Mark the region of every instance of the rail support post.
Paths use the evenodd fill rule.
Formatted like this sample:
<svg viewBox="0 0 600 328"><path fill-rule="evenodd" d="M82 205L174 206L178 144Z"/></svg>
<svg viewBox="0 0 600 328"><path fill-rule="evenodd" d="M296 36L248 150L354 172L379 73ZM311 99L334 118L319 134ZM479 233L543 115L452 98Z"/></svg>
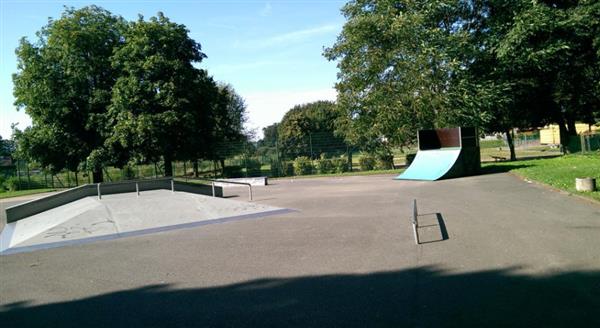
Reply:
<svg viewBox="0 0 600 328"><path fill-rule="evenodd" d="M253 200L252 187L251 185L248 185L249 191L249 200L251 201Z"/></svg>
<svg viewBox="0 0 600 328"><path fill-rule="evenodd" d="M139 185L137 181L135 185L136 187L136 192L138 198L140 194L139 189Z"/></svg>
<svg viewBox="0 0 600 328"><path fill-rule="evenodd" d="M101 192L100 183L97 183L97 194L99 201L101 198Z"/></svg>
<svg viewBox="0 0 600 328"><path fill-rule="evenodd" d="M175 190L174 179L171 179L171 191L174 192L175 192Z"/></svg>
<svg viewBox="0 0 600 328"><path fill-rule="evenodd" d="M212 196L215 197L216 197L215 188L215 182L213 181L211 182L212 192Z"/></svg>

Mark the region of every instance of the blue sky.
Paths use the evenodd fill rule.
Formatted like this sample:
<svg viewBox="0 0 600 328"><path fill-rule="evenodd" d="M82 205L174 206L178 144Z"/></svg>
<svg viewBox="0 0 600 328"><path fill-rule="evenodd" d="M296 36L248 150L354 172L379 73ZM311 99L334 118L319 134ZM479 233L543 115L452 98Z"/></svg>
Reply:
<svg viewBox="0 0 600 328"><path fill-rule="evenodd" d="M249 116L248 128L254 128L261 135L261 128L280 120L284 113L294 105L319 100L335 100L336 63L328 62L322 55L323 47L332 45L343 26L344 18L339 12L345 1L322 0L278 1L189 1L184 0L166 1L82 1L0 0L0 135L4 138L10 137L10 123L19 123L19 128L25 128L31 121L23 111L17 112L13 104L11 75L16 71L16 59L14 52L20 38L24 36L35 41L35 32L47 23L48 17L58 18L62 12L64 5L78 8L88 5L95 4L129 20L136 19L139 13L148 18L161 11L174 22L186 25L190 32L190 36L202 45L202 50L209 56L201 64L216 80L230 83L247 102Z"/></svg>

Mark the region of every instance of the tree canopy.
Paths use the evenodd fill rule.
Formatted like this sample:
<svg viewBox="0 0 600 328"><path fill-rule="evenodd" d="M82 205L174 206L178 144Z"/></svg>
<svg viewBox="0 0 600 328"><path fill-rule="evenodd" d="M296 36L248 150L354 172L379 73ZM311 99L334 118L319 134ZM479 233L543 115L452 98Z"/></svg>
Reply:
<svg viewBox="0 0 600 328"><path fill-rule="evenodd" d="M147 20L140 16L138 20L129 22L97 6L90 6L79 9L67 8L59 19L50 21L37 34L37 42L31 42L23 37L17 50L18 72L13 75L15 104L32 117L32 125L23 131L15 130L15 136L21 153L56 173L64 168L74 171L81 169L93 170L95 182L102 182L102 167L108 165L123 166L131 162L164 162L166 176L172 175L171 161L216 157L217 143L240 140L244 134L245 106L242 98L229 86L219 86L206 71L192 66L206 57L198 43L190 37L186 27L171 21L161 13Z"/></svg>
<svg viewBox="0 0 600 328"><path fill-rule="evenodd" d="M334 103L329 101L316 101L316 102L295 106L286 113L277 127L277 135L278 141L284 156L288 158L294 158L300 156L307 156L313 158L318 158L321 154L330 155L346 152L346 144L342 138L335 135L335 124L339 116Z"/></svg>
<svg viewBox="0 0 600 328"><path fill-rule="evenodd" d="M161 13L146 22L141 16L136 22L131 22L124 35L123 45L116 50L112 58L112 66L120 73L113 89L112 103L108 114L113 131L108 143L116 143L141 158L156 162L163 156L166 176L172 176L172 160L178 157L180 151L187 140L185 133L187 129L183 128L195 122L194 111L208 110L199 107L190 89L197 81L198 71L191 65L206 56L200 50L200 45L190 38L186 27L172 22Z"/></svg>
<svg viewBox="0 0 600 328"><path fill-rule="evenodd" d="M19 136L29 156L55 172L65 168L76 172L81 163L85 162L89 154L103 146L104 137L108 132L105 124L107 108L111 101L111 91L116 79L116 73L110 60L114 49L121 44L125 24L122 18L113 15L109 12L96 6L91 6L76 10L68 7L59 20L52 20L37 33L38 41L33 43L23 37L17 50L18 72L13 76L14 86L15 104L26 112L32 119L32 126L28 128ZM96 175L101 175L101 168L97 166L93 168Z"/></svg>
<svg viewBox="0 0 600 328"><path fill-rule="evenodd" d="M564 132L574 133L574 121L592 123L598 119L599 99L599 5L597 1L457 0L409 1L380 0L354 0L345 5L342 11L347 20L335 44L325 50L324 57L338 62L338 106L342 114L339 129L349 141L367 148L405 145L414 141L417 129L458 125L474 125L490 132L505 132L515 127L534 127L553 122L559 124Z"/></svg>

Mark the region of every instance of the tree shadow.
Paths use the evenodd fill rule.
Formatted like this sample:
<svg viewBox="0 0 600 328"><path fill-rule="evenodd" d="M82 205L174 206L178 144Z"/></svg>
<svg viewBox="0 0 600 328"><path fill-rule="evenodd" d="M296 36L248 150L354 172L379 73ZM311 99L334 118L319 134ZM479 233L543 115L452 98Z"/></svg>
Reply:
<svg viewBox="0 0 600 328"><path fill-rule="evenodd" d="M223 286L191 289L178 289L171 285L154 285L95 296L83 299L43 305L32 305L25 303L14 303L0 309L0 321L3 327L286 327L294 326L305 327L487 327L600 327L600 272L567 272L541 276L530 276L517 273L514 268L466 273L450 273L431 267L422 267L407 270L366 274L344 274L287 278L266 278Z"/></svg>
<svg viewBox="0 0 600 328"><path fill-rule="evenodd" d="M503 173L509 172L509 171L522 168L530 167L531 165L520 164L516 161L514 162L503 162L506 164L498 165L489 165L483 166L481 167L478 175L494 174Z"/></svg>

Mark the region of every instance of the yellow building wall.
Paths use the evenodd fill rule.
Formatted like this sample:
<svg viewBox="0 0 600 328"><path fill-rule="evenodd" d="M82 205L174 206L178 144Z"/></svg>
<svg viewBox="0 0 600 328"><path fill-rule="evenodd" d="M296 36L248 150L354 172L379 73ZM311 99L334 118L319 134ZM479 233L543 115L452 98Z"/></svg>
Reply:
<svg viewBox="0 0 600 328"><path fill-rule="evenodd" d="M558 125L549 125L540 130L540 144L560 144L560 133ZM589 125L584 123L576 123L576 130L577 134L581 134L589 131L590 129ZM600 127L592 125L591 127L591 131L600 131Z"/></svg>

